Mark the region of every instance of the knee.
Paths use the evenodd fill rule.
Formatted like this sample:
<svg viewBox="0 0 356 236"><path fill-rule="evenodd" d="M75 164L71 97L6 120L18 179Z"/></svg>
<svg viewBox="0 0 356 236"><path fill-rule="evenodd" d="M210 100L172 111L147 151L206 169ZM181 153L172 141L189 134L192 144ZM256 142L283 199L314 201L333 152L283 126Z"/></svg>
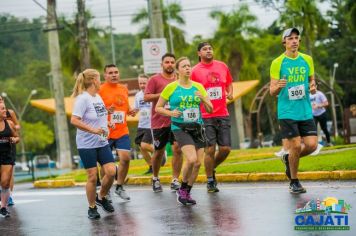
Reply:
<svg viewBox="0 0 356 236"><path fill-rule="evenodd" d="M8 178L8 180L6 179L2 180L1 181L1 187L2 189L6 189L10 188L10 182Z"/></svg>
<svg viewBox="0 0 356 236"><path fill-rule="evenodd" d="M96 184L97 180L97 172L91 172L93 173L88 173L88 178L87 182L93 183Z"/></svg>
<svg viewBox="0 0 356 236"><path fill-rule="evenodd" d="M224 147L220 147L219 151L225 153L225 154L229 154L231 150L231 147L227 146L222 146Z"/></svg>
<svg viewBox="0 0 356 236"><path fill-rule="evenodd" d="M196 160L194 164L194 168L199 170L201 166L201 164L200 160Z"/></svg>
<svg viewBox="0 0 356 236"><path fill-rule="evenodd" d="M109 176L110 177L115 177L116 173L116 167L117 166L113 165L112 166L105 168L105 175Z"/></svg>
<svg viewBox="0 0 356 236"><path fill-rule="evenodd" d="M309 143L306 145L307 149L308 149L312 152L316 150L318 145L317 142L312 142L314 143Z"/></svg>

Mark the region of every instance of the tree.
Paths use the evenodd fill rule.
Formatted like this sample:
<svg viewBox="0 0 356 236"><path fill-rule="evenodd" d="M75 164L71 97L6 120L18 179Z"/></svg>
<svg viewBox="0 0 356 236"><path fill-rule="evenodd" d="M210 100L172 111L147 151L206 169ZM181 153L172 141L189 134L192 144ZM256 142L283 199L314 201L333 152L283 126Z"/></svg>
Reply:
<svg viewBox="0 0 356 236"><path fill-rule="evenodd" d="M260 78L255 61L254 50L251 45L250 40L254 35L258 33L258 29L254 24L256 21L256 17L250 13L247 5L242 5L237 9L233 9L229 14L221 11L213 11L210 16L218 21L218 28L214 35L213 44L216 56L227 63L231 71L235 80L239 77L244 80L254 79L258 79Z"/></svg>
<svg viewBox="0 0 356 236"><path fill-rule="evenodd" d="M24 121L21 124L23 131L23 138L26 145L26 151L41 153L43 149L47 148L46 147L54 142L54 135L53 131L49 129L49 127L42 122L41 121L34 123L29 123Z"/></svg>

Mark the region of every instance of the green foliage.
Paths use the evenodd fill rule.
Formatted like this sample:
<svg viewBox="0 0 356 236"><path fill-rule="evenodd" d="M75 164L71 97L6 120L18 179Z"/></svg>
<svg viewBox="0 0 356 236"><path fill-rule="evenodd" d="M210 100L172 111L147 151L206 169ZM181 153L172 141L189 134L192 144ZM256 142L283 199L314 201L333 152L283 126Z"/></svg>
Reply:
<svg viewBox="0 0 356 236"><path fill-rule="evenodd" d="M25 143L26 149L26 151L36 152L38 153L42 152L43 149L54 142L54 134L52 130L50 130L48 126L43 123L43 122L40 121L35 123L22 122L21 125L23 132L23 138Z"/></svg>

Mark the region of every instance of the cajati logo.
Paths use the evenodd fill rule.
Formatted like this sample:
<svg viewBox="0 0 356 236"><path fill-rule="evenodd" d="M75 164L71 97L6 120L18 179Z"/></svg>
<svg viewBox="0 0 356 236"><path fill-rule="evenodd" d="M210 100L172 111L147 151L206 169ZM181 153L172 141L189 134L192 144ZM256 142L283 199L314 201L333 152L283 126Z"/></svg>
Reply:
<svg viewBox="0 0 356 236"><path fill-rule="evenodd" d="M296 209L295 214L295 230L313 231L332 230L350 230L349 220L348 215L349 210L351 209L351 205L346 203L344 200L331 197L327 197L321 201L319 198L310 200L302 205L302 207Z"/></svg>

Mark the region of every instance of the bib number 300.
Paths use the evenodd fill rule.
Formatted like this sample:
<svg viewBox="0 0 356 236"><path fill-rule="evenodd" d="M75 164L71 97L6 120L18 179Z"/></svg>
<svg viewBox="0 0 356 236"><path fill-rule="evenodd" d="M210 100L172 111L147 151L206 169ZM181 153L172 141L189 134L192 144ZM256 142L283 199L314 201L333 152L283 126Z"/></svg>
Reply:
<svg viewBox="0 0 356 236"><path fill-rule="evenodd" d="M300 86L295 86L288 89L289 100L297 100L301 99L305 97L305 89L304 85L298 85Z"/></svg>

